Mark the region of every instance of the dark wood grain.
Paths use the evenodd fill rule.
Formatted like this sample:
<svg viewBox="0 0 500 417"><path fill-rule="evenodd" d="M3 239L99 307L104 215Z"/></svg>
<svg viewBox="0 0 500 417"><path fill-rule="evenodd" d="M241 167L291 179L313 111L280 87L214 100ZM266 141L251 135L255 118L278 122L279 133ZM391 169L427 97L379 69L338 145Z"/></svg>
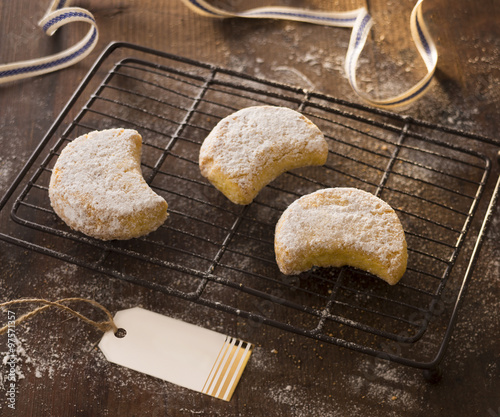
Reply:
<svg viewBox="0 0 500 417"><path fill-rule="evenodd" d="M0 416L186 416L190 415L245 416L420 416L425 415L482 416L499 415L500 369L498 365L500 274L500 213L498 208L444 363L445 377L438 386L425 383L418 371L385 363L376 364L375 379L367 379L365 371L371 360L363 355L261 325L245 333L258 345L231 402L226 403L108 363L96 347L101 335L98 331L57 311L44 313L17 329L22 346L16 410L8 410L0 383ZM128 41L198 60L359 102L346 80L343 66L350 30L289 22L239 19L216 20L198 16L178 0L151 1L87 0L76 3L94 13L100 30L99 44L86 60L60 72L0 86L0 194L4 193L103 48L111 41ZM395 110L414 117L498 138L500 101L500 3L496 1L426 1L425 14L439 51L439 68L430 93L409 108ZM113 311L138 305L177 318L205 317L207 327L237 334L245 321L164 296L0 241L0 301L26 297L57 298L75 296L95 299ZM359 73L362 87L371 94L383 96L399 92L426 74L410 38L408 20L414 1L371 0L367 3L376 23L362 57ZM46 3L20 0L0 2L0 62L8 62L51 54L76 42L86 31L85 25L71 24L49 39L35 25L45 12ZM364 5L362 1L284 0L274 4L344 10ZM265 5L267 1L220 1L212 3L238 11L251 5ZM11 223L6 213L0 216L1 231L8 234ZM0 336L0 352L6 352L6 339ZM83 312L95 317L95 311L82 305Z"/></svg>

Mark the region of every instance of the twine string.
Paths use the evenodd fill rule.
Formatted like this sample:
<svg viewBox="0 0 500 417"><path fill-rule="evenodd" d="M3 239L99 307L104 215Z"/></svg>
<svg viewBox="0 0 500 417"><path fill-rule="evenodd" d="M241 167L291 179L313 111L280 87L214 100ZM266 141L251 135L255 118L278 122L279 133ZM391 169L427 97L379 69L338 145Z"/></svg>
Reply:
<svg viewBox="0 0 500 417"><path fill-rule="evenodd" d="M115 333L119 330L118 329L109 310L94 300L76 297L71 298L66 298L55 301L51 301L37 298L19 299L6 302L0 304L0 308L11 307L9 306L20 304L44 304L16 319L15 324L16 326L45 310L51 307L55 307L61 309L104 332L111 330ZM73 309L64 304L70 302L86 302L103 311L108 318L108 320L98 322L90 319ZM5 325L0 330L0 336L9 330L9 325Z"/></svg>

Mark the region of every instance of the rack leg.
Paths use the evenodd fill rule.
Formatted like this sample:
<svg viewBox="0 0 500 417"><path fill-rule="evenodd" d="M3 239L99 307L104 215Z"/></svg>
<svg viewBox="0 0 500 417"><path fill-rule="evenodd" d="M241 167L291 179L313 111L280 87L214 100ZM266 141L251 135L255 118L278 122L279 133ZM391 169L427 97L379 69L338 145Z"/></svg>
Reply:
<svg viewBox="0 0 500 417"><path fill-rule="evenodd" d="M439 365L434 368L430 369L425 369L423 372L424 379L428 382L434 384L440 382L440 381L442 377L442 371Z"/></svg>

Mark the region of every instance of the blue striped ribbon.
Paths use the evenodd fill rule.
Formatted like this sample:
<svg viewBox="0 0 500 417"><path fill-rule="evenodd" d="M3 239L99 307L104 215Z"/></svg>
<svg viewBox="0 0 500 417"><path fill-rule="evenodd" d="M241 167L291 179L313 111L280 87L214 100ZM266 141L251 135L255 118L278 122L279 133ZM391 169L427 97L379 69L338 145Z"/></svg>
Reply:
<svg viewBox="0 0 500 417"><path fill-rule="evenodd" d="M49 36L53 35L59 27L77 21L82 21L90 24L90 29L81 41L69 48L56 54L45 57L8 64L0 65L0 84L55 71L72 65L84 58L90 53L97 43L98 37L98 29L94 18L91 13L84 9L76 7L68 7L69 0L53 0L49 8L42 19L38 24L44 31Z"/></svg>
<svg viewBox="0 0 500 417"><path fill-rule="evenodd" d="M397 96L384 99L375 99L360 90L357 84L356 73L358 59L364 46L373 23L371 17L365 8L342 12L333 12L313 11L289 7L261 7L237 13L228 12L219 8L214 7L203 0L181 0L189 7L197 13L205 16L220 18L240 17L245 18L269 18L291 20L331 26L352 28L351 37L345 60L345 70L348 80L356 94L373 106L389 108L408 104L419 98L428 91L436 69L438 56L435 45L429 33L422 15L422 6L423 0L418 0L411 14L410 25L413 40L427 68L427 74L416 84L411 88ZM96 23L91 13L84 9L73 7L68 7L69 0L54 0L46 14L39 24L50 37L60 26L76 21L83 21L90 24L89 32L81 41L72 47L57 54L42 58L10 64L0 65L0 84L6 82L54 71L67 67L79 61L89 54L97 43L98 33Z"/></svg>
<svg viewBox="0 0 500 417"><path fill-rule="evenodd" d="M298 8L284 7L262 7L240 12L229 12L213 6L202 0L182 0L189 8L201 15L218 18L238 17L243 18L269 18L291 20L331 26L352 28L351 37L345 60L345 71L350 84L357 95L370 104L377 107L388 108L406 105L418 99L429 90L437 64L438 56L435 45L429 33L422 14L422 6L423 0L418 0L412 11L410 18L410 25L413 40L427 68L427 74L416 84L406 91L394 97L383 99L375 99L360 90L357 84L356 73L358 59L364 47L373 22L365 7L354 10L343 12L331 12L311 11Z"/></svg>

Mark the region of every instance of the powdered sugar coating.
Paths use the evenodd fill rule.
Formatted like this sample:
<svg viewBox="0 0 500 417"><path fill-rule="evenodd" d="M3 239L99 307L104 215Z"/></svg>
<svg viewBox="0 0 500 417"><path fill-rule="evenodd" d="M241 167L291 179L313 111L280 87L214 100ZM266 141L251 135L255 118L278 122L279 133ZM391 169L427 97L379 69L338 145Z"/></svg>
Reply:
<svg viewBox="0 0 500 417"><path fill-rule="evenodd" d="M52 206L57 214L72 228L93 237L104 240L127 239L144 235L158 228L167 218L167 203L148 186L143 177L140 166L142 139L137 131L128 129L111 129L91 132L75 139L64 148L53 169L49 187L49 195Z"/></svg>
<svg viewBox="0 0 500 417"><path fill-rule="evenodd" d="M406 269L407 259L406 241L403 228L395 212L387 203L370 193L354 188L332 188L320 190L302 197L290 205L282 215L276 227L275 242L276 257L280 270L286 274L297 274L307 270L314 266L332 266L337 267L348 265L365 270L393 284L399 281Z"/></svg>
<svg viewBox="0 0 500 417"><path fill-rule="evenodd" d="M308 165L321 165L325 163L328 155L328 146L321 131L305 116L289 108L269 106L255 106L240 110L221 120L206 138L201 147L199 159L201 173L232 201L238 204L249 204L262 188L283 172Z"/></svg>

